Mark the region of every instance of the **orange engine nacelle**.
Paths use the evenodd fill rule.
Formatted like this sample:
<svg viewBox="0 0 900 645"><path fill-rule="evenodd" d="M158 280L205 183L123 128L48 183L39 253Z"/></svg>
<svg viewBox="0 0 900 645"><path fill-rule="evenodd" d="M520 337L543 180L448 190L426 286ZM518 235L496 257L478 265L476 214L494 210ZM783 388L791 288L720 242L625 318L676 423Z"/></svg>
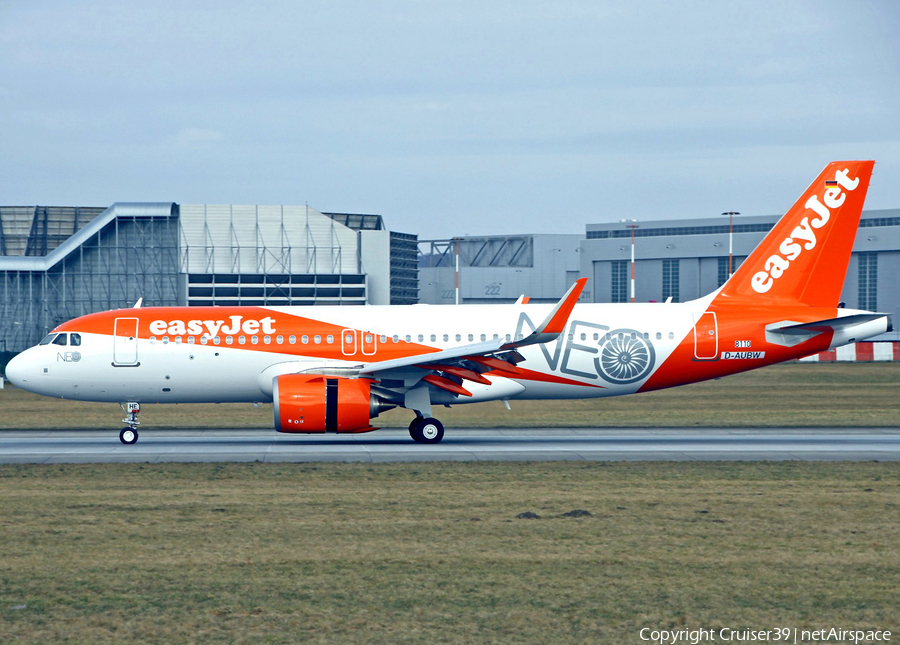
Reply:
<svg viewBox="0 0 900 645"><path fill-rule="evenodd" d="M290 374L276 377L273 388L274 428L280 432L366 432L374 429L368 422L374 414L369 380L315 375Z"/></svg>

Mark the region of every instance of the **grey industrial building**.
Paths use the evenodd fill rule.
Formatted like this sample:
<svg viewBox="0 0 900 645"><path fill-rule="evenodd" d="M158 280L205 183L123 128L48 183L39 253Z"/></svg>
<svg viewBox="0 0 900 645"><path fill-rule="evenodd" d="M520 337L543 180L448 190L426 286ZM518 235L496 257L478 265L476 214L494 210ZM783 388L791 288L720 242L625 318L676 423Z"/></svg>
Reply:
<svg viewBox="0 0 900 645"><path fill-rule="evenodd" d="M432 304L468 304L514 302L520 295L527 295L531 302L555 302L580 275L579 255L580 235L544 234L457 238L420 241L419 273L420 287L420 302ZM457 295L457 265L459 269L459 287Z"/></svg>
<svg viewBox="0 0 900 645"><path fill-rule="evenodd" d="M47 331L63 321L91 312L132 306L139 297L147 305L182 305L453 304L512 302L524 294L534 302L554 302L580 275L591 278L581 299L590 302L627 302L630 298L631 224L636 224L634 243L637 301L686 301L714 291L728 276L729 221L722 217L686 220L656 220L587 224L584 235L526 234L419 241L415 235L387 231L380 215L326 213L304 206L179 205L175 203L115 204L107 208L45 207L0 207L0 353L15 353L39 341ZM847 306L889 313L900 321L900 209L864 211L842 295ZM732 227L735 269L771 228L778 216L737 216ZM898 331L882 339L899 340Z"/></svg>
<svg viewBox="0 0 900 645"><path fill-rule="evenodd" d="M636 225L634 232L635 273L635 301L642 302L687 301L713 292L729 277L729 218L720 216L712 218L588 224L584 235L519 235L420 241L420 301L434 304L453 303L456 296L456 254L459 247L459 297L461 303L514 302L522 293L542 302L555 301L578 276L590 278L581 300L591 302L629 302L630 298L631 225ZM900 320L900 209L863 211L842 295L847 307L891 313L896 321ZM733 269L737 268L778 220L780 216L736 216L732 221ZM900 340L896 331L879 339Z"/></svg>
<svg viewBox="0 0 900 645"><path fill-rule="evenodd" d="M417 236L387 231L380 215L319 212L306 206L179 205L175 203L118 203L106 208L50 207L0 207L0 353L18 352L38 342L48 331L65 320L96 311L133 306L140 297L147 306L204 305L314 305L413 304L417 302Z"/></svg>

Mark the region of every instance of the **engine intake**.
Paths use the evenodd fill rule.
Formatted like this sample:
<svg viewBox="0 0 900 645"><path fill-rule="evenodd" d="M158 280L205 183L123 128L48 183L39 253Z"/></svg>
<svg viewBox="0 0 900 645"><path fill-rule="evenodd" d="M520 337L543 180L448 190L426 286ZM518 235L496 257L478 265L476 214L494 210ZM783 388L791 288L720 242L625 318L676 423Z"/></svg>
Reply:
<svg viewBox="0 0 900 645"><path fill-rule="evenodd" d="M321 375L289 374L274 378L273 394L274 423L276 431L292 433L341 432L352 433L376 430L368 424L370 419L378 414L382 406L378 399L370 391L371 381L364 379L354 379Z"/></svg>

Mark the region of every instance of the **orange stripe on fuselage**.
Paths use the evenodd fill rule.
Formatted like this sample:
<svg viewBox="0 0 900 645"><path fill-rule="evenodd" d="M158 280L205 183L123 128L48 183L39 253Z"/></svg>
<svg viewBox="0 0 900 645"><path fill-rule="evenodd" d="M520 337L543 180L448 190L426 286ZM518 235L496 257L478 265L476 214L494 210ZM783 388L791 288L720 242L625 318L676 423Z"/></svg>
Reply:
<svg viewBox="0 0 900 645"><path fill-rule="evenodd" d="M216 347L214 339L218 339L218 347L251 351L285 354L326 359L369 362L434 353L441 349L400 339L396 342L389 336L383 344L379 334L361 329L354 329L317 320L257 307L188 307L154 308L149 307L94 313L69 321L57 327L54 331L72 331L113 336L116 318L138 318L138 338L142 340L168 338L171 343L180 338L185 344L192 335L196 344L201 346L201 336L208 336L208 345ZM341 334L349 331L355 335L353 343L342 343ZM373 337L373 343L364 343L366 334ZM303 336L308 337L308 343L301 343ZM291 336L295 337L295 343L288 342ZM316 336L321 340L315 344Z"/></svg>
<svg viewBox="0 0 900 645"><path fill-rule="evenodd" d="M764 307L750 308L713 304L707 311L715 313L717 322L717 351L715 360L699 360L695 358L695 336L693 328L671 354L656 370L638 391L645 392L717 378L805 356L828 348L833 336L833 332L827 332L806 341L790 347L769 343L766 339L765 326L779 321L809 322L837 317L837 310L829 308L789 307ZM764 358L729 360L721 360L722 352L753 354L763 352Z"/></svg>

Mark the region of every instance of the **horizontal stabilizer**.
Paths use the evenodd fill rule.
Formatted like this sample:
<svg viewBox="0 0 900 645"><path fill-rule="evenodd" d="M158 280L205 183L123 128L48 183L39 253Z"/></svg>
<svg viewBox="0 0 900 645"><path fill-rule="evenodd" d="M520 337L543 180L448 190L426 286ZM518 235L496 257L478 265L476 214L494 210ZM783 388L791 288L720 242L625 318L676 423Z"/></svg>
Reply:
<svg viewBox="0 0 900 645"><path fill-rule="evenodd" d="M842 330L853 326L887 317L887 314L877 313L866 314L859 314L807 323L791 324L780 327L771 328L767 328L768 331L789 335L808 335L826 332Z"/></svg>

